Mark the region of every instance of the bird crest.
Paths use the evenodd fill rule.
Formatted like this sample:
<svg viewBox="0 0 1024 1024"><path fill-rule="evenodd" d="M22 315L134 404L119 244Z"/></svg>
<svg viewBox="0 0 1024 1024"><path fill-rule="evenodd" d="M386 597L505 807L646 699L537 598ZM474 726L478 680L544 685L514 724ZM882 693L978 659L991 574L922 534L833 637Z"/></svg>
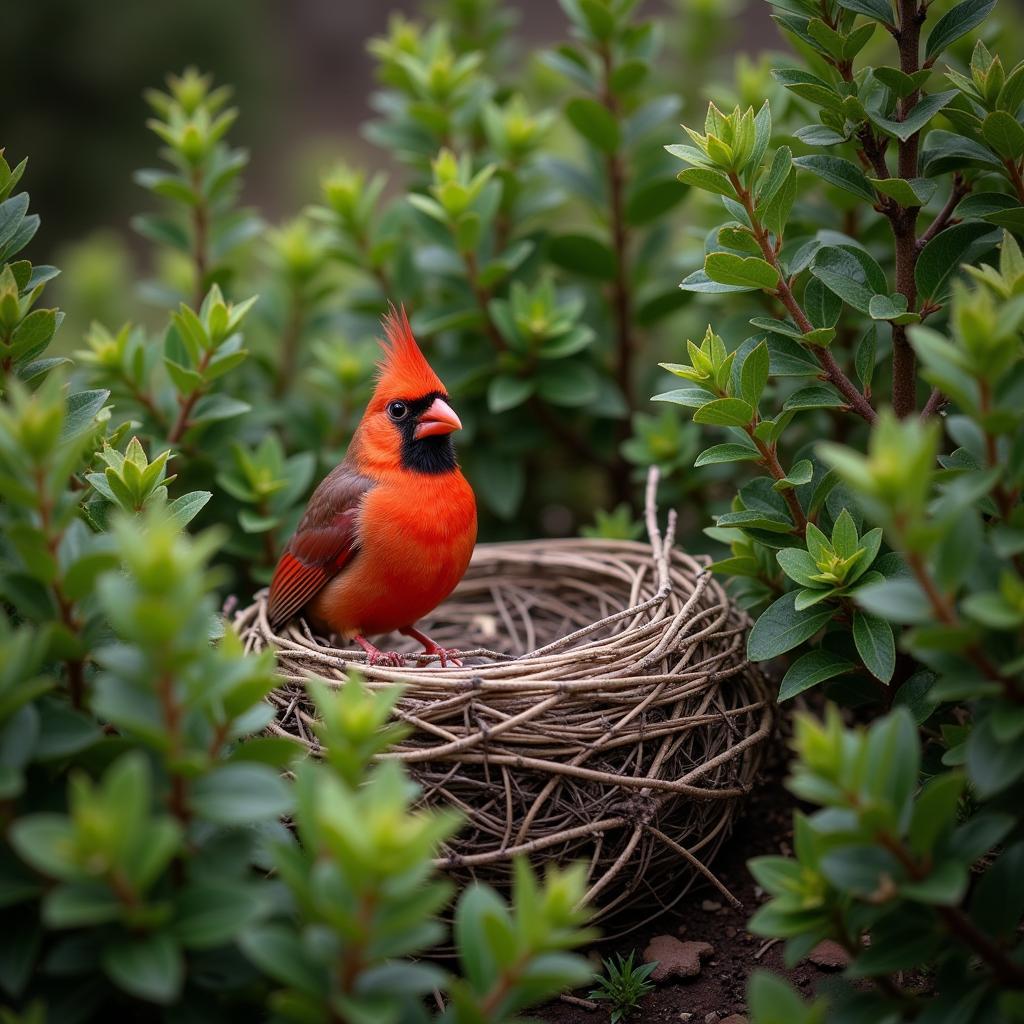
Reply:
<svg viewBox="0 0 1024 1024"><path fill-rule="evenodd" d="M374 399L387 400L400 397L409 399L418 398L436 392L444 393L446 389L428 363L414 337L404 306L396 307L391 303L389 311L381 320L386 339L381 342L383 355L378 364L378 376Z"/></svg>

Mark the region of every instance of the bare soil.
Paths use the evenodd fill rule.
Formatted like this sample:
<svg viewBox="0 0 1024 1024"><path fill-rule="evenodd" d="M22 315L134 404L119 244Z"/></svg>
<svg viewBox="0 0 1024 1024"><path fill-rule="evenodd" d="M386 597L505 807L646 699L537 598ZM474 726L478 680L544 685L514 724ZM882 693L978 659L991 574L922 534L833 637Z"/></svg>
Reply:
<svg viewBox="0 0 1024 1024"><path fill-rule="evenodd" d="M630 935L598 945L592 953L604 957L636 952L635 963L645 962L644 950L654 936L671 935L685 942L710 942L715 952L704 960L699 976L683 980L671 979L657 985L656 990L645 998L631 1020L640 1024L687 1021L691 1024L708 1024L746 1013L745 993L748 976L759 967L782 973L805 994L809 994L833 972L804 960L791 971L783 967L782 942L770 942L746 932L746 921L765 897L745 867L748 858L765 854L791 854L793 797L783 788L784 765L780 756L772 758L751 796L744 815L710 867L744 906L733 909L710 884L695 885L675 907ZM548 1024L603 1024L608 1018L607 1003L594 1010L559 1000L542 1008L535 1015ZM584 999L588 993L582 990L573 994Z"/></svg>

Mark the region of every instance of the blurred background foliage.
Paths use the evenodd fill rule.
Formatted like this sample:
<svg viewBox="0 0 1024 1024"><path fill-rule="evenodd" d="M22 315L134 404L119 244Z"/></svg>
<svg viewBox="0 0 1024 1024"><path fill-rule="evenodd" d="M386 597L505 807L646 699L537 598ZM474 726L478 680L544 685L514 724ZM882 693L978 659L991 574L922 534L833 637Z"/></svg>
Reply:
<svg viewBox="0 0 1024 1024"><path fill-rule="evenodd" d="M692 423L647 401L671 382L656 363L677 358L681 338L700 337L709 318L725 336L743 337L749 311L680 292L677 283L701 263L705 236L717 220L717 202L676 183L677 164L662 149L707 98L758 106L767 97L782 131L795 100L770 78L771 54L786 49L763 3L746 0L675 0L622 5L608 62L583 2L426 0L401 4L271 3L86 4L48 0L9 8L0 42L0 77L20 101L5 107L1 134L11 160L31 155L32 201L43 222L30 255L63 268L51 291L68 314L53 351L93 353L87 383L122 391L118 418L131 415L151 444L179 448L191 456L179 469L188 487L218 486L199 523L231 522L241 590L264 580L313 483L340 458L367 395L380 316L388 299L405 303L467 426L461 455L482 502L483 539L539 535L636 535L637 482L651 462L665 469L662 501L682 506L682 533L695 551L711 544L700 529L730 502L730 466L692 467L699 441ZM174 400L190 393L156 395L156 416L144 406L165 375L126 389L101 362L124 323L175 348L167 314L183 301L195 308L214 281L233 302L260 295L244 327L248 361L224 380L202 382L205 424L176 431ZM206 88L231 87L215 104L239 110L221 144L235 162L217 217L224 216L197 283L189 203L151 168L158 165L143 94L191 64L210 74ZM1011 59L1021 47L1011 4L1003 4L984 32Z"/></svg>

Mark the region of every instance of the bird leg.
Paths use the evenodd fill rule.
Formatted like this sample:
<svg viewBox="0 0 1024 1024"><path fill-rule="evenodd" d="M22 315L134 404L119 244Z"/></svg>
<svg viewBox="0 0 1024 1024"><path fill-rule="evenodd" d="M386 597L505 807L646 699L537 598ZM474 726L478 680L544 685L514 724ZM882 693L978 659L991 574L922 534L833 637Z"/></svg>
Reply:
<svg viewBox="0 0 1024 1024"><path fill-rule="evenodd" d="M426 654L438 656L441 667L446 667L449 661L453 666L462 667L460 652L456 649L445 648L437 644L425 634L414 627L400 628L399 632L412 638L423 645Z"/></svg>
<svg viewBox="0 0 1024 1024"><path fill-rule="evenodd" d="M384 652L368 641L364 636L357 634L353 638L363 649L367 653L369 665L374 666L381 664L391 667L401 667L405 664L403 655L396 652Z"/></svg>

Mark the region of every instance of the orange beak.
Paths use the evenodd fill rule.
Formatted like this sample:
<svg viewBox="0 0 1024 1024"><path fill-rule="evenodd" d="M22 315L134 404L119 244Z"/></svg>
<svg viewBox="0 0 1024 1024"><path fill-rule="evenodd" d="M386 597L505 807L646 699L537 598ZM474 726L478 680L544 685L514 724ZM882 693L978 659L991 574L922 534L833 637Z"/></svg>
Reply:
<svg viewBox="0 0 1024 1024"><path fill-rule="evenodd" d="M448 434L462 428L461 421L452 408L440 398L436 398L431 405L422 415L414 433L414 439L419 439L430 436Z"/></svg>

